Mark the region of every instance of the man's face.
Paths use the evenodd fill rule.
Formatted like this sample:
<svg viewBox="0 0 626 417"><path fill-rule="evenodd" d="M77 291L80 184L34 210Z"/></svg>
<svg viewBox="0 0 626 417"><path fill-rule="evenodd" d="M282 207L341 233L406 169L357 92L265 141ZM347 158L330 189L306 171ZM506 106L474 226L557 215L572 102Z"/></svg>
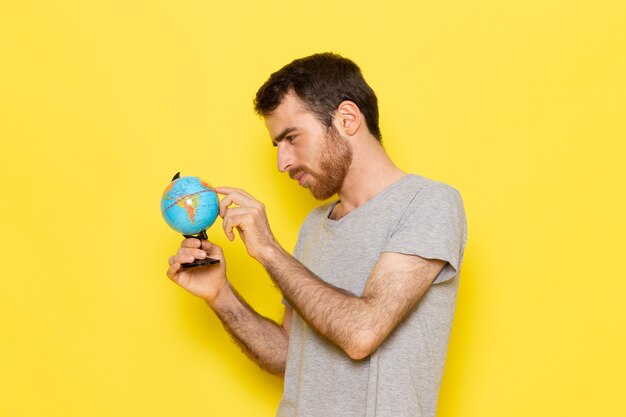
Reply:
<svg viewBox="0 0 626 417"><path fill-rule="evenodd" d="M329 130L316 118L314 114L307 110L301 100L293 94L286 94L278 108L265 118L266 125L272 138L273 143L278 149L277 159L278 169L282 172L288 172L291 178L297 180L301 186L308 188L314 197L321 200L329 198L338 192L342 186L352 160L352 150L349 144L332 125Z"/></svg>

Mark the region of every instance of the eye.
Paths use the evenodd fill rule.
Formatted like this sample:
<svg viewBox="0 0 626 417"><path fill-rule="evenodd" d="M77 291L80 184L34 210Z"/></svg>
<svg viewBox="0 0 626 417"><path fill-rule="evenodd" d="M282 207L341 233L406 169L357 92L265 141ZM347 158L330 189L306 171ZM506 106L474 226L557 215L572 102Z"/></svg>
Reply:
<svg viewBox="0 0 626 417"><path fill-rule="evenodd" d="M285 140L290 143L291 143L296 139L296 135L289 135L285 137Z"/></svg>

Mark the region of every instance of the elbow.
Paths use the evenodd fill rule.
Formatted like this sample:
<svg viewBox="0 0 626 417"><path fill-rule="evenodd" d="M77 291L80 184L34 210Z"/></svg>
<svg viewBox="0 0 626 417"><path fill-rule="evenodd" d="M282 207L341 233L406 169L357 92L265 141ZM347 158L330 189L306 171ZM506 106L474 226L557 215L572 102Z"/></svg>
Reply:
<svg viewBox="0 0 626 417"><path fill-rule="evenodd" d="M285 373L285 368L284 364L275 364L277 365L272 365L264 367L265 370L269 373L278 377L283 378Z"/></svg>
<svg viewBox="0 0 626 417"><path fill-rule="evenodd" d="M366 349L359 349L351 348L353 349L346 350L347 355L353 360L358 361L362 360L370 356L373 351L370 351Z"/></svg>
<svg viewBox="0 0 626 417"><path fill-rule="evenodd" d="M349 346L347 346L343 349L350 358L357 361L365 359L375 352L382 341L370 330L357 332L353 337Z"/></svg>

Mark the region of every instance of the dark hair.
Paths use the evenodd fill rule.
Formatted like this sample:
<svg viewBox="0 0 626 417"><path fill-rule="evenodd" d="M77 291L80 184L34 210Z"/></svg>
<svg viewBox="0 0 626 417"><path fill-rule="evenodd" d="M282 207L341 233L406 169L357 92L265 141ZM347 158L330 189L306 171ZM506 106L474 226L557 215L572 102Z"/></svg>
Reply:
<svg viewBox="0 0 626 417"><path fill-rule="evenodd" d="M371 88L365 81L358 66L352 61L337 54L331 53L321 53L295 60L274 73L270 77L257 92L254 102L255 111L262 116L267 116L278 107L286 94L292 91L303 101L308 108L327 128L331 127L334 114L340 103L346 100L354 102L363 114L370 133L380 141L382 137L378 123L379 116L378 111L377 97Z"/></svg>

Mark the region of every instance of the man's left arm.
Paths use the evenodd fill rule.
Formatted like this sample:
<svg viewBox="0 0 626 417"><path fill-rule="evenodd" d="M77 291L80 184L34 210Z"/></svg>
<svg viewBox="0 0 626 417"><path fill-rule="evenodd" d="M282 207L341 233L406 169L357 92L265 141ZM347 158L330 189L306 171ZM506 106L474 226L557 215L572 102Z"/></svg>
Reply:
<svg viewBox="0 0 626 417"><path fill-rule="evenodd" d="M224 218L223 228L230 241L235 237L233 229L237 229L249 254L263 265L292 307L315 329L346 352L352 359L361 359L372 354L415 305L445 265L446 261L435 259L426 259L416 255L408 255L392 252L384 252L378 260L367 281L362 295L358 296L326 283L283 249L275 240L271 232L263 204L241 189L225 188L215 188L225 196L220 203L220 215Z"/></svg>
<svg viewBox="0 0 626 417"><path fill-rule="evenodd" d="M289 303L304 319L311 326L342 349L353 359L362 359L374 352L413 308L445 265L446 261L390 252L383 253L373 269L367 281L362 296L357 296L323 281L280 247L275 247L271 255L260 260Z"/></svg>

